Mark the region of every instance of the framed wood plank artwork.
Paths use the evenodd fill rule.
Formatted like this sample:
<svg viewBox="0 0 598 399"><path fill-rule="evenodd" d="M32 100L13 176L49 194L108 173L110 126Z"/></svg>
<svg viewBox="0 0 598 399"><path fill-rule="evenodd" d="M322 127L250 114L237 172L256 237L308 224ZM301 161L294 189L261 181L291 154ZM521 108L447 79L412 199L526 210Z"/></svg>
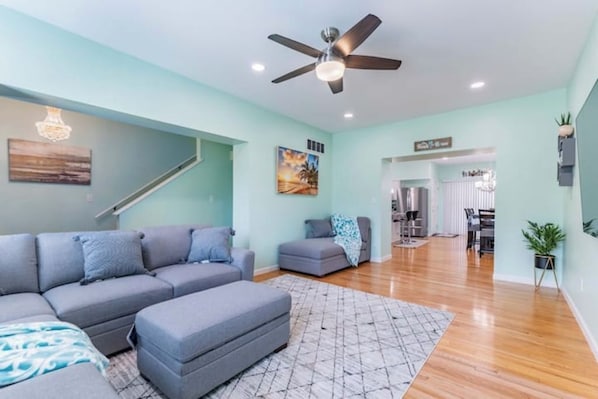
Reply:
<svg viewBox="0 0 598 399"><path fill-rule="evenodd" d="M276 172L277 180L277 193L286 194L318 195L319 166L319 157L316 155L287 148L278 145L277 150L277 168Z"/></svg>
<svg viewBox="0 0 598 399"><path fill-rule="evenodd" d="M16 139L8 139L9 167L9 180L13 181L64 184L91 185L91 150L87 148L67 146L60 144L38 142Z"/></svg>

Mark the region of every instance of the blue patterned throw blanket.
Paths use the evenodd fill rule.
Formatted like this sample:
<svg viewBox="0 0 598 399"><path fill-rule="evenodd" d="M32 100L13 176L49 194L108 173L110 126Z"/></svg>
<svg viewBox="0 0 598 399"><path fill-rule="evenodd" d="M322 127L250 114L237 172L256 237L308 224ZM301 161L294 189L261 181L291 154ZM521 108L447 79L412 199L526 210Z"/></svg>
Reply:
<svg viewBox="0 0 598 399"><path fill-rule="evenodd" d="M335 233L334 243L342 247L350 264L354 266L358 265L362 242L359 228L356 217L350 217L335 213L331 217L332 226Z"/></svg>
<svg viewBox="0 0 598 399"><path fill-rule="evenodd" d="M94 364L103 375L109 363L108 359L95 348L86 334L79 328L69 323L55 321L57 322L40 322L0 325L0 387L11 384L79 363L89 362Z"/></svg>

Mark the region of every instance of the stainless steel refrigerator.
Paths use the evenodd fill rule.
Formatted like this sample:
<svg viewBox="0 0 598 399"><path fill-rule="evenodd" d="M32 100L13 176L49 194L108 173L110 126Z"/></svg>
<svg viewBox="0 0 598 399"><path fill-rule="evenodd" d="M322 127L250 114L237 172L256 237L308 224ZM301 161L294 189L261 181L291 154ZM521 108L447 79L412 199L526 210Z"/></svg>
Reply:
<svg viewBox="0 0 598 399"><path fill-rule="evenodd" d="M410 188L402 188L396 191L398 195L397 204L397 209L398 213L404 216L408 210L409 211L417 210L418 214L414 223L415 227L411 232L411 236L424 237L428 236L428 224L429 219L428 204L428 189L423 187L412 187ZM404 234L407 235L407 228L406 223L403 223Z"/></svg>

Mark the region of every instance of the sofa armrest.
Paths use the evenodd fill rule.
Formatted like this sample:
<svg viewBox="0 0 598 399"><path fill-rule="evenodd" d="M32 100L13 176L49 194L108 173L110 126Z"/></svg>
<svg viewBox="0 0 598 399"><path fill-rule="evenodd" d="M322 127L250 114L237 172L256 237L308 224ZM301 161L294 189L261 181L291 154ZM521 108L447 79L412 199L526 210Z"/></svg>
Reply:
<svg viewBox="0 0 598 399"><path fill-rule="evenodd" d="M367 261L370 261L371 257L372 240L371 239L371 228L368 228L368 232L367 236L365 240L363 240L366 245L366 249L361 255L359 261L359 263Z"/></svg>
<svg viewBox="0 0 598 399"><path fill-rule="evenodd" d="M254 269L255 255L254 251L243 248L233 247L232 246L231 251L232 262L231 265L236 267L241 270L241 276L242 280L253 281Z"/></svg>

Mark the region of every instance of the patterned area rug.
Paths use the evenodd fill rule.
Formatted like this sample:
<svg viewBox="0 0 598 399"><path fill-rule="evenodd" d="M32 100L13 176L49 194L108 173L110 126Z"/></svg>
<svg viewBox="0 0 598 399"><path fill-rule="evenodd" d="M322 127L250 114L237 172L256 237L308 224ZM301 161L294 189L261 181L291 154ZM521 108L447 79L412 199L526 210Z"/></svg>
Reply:
<svg viewBox="0 0 598 399"><path fill-rule="evenodd" d="M433 235L434 237L449 238L453 238L458 237L458 234L446 233L434 233Z"/></svg>
<svg viewBox="0 0 598 399"><path fill-rule="evenodd" d="M283 275L264 283L286 290L292 295L291 326L291 337L287 348L262 360L209 393L206 398L396 398L402 397L448 327L453 317L451 313L393 299L290 275ZM110 381L117 390L121 398L134 399L155 399L164 397L155 387L139 376L134 351L127 351L111 358L111 365L107 373Z"/></svg>
<svg viewBox="0 0 598 399"><path fill-rule="evenodd" d="M408 243L402 243L399 241L394 242L393 245L394 247L409 248L417 248L424 245L428 243L428 241L427 240L417 239L412 239L412 241Z"/></svg>

